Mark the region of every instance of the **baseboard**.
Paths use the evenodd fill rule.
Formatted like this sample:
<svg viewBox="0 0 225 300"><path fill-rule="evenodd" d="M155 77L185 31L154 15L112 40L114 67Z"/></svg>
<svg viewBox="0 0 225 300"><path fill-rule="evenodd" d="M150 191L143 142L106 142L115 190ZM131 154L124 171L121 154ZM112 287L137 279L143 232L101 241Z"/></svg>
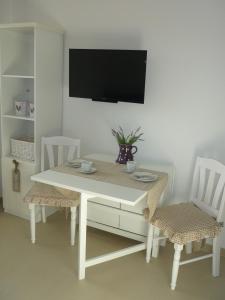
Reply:
<svg viewBox="0 0 225 300"><path fill-rule="evenodd" d="M0 212L3 211L3 199L1 195L0 198Z"/></svg>
<svg viewBox="0 0 225 300"><path fill-rule="evenodd" d="M30 217L29 211L28 209L27 213L23 212L18 212L16 209L15 211L11 209L4 209L4 212L21 218L26 220L30 220ZM47 217L53 214L57 211L58 211L58 208L54 207L46 207L46 217ZM41 212L40 208L38 209L36 209L35 219L36 223L40 222L42 218L41 217Z"/></svg>
<svg viewBox="0 0 225 300"><path fill-rule="evenodd" d="M29 210L27 213L18 211L19 210L15 210L6 208L4 209L4 213L5 213L18 217L23 219L28 220L30 219L29 212ZM40 222L41 220L41 215L39 211L40 210L37 210L35 216L35 218L36 222Z"/></svg>

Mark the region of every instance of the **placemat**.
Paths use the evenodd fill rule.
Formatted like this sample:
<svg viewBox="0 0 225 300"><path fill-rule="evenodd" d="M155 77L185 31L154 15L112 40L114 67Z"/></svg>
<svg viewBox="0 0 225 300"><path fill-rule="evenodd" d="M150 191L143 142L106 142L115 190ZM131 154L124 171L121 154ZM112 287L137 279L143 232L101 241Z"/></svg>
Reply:
<svg viewBox="0 0 225 300"><path fill-rule="evenodd" d="M129 187L141 190L147 191L147 201L149 212L148 219L150 220L154 213L161 196L163 192L166 188L168 181L168 175L167 173L146 169L137 168L136 172L137 171L141 171L150 172L158 175L158 179L153 182L142 182L132 179L131 174L124 172L125 165L117 164L118 163L105 162L96 160L92 160L94 167L98 170L94 173L90 174L80 173L79 169L64 165L56 167L53 170L60 172L77 176L87 178L98 181L110 183L121 186Z"/></svg>

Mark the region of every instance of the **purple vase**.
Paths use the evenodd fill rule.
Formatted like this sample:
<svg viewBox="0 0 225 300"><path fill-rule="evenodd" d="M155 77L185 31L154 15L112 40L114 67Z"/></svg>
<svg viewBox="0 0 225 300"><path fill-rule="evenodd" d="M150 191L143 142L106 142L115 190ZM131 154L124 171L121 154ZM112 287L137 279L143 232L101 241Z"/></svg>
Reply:
<svg viewBox="0 0 225 300"><path fill-rule="evenodd" d="M132 145L122 144L120 144L119 147L119 153L116 162L122 164L126 164L127 161L133 161L133 156L137 151L137 147ZM133 148L134 150L132 153Z"/></svg>

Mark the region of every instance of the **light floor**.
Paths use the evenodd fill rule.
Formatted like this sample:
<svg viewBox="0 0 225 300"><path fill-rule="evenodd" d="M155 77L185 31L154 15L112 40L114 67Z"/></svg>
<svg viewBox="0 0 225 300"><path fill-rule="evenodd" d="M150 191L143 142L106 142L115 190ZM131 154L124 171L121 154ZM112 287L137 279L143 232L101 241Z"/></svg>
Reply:
<svg viewBox="0 0 225 300"><path fill-rule="evenodd" d="M150 264L146 264L144 251L89 268L86 273L86 279L78 282L77 275L77 247L69 246L68 221L67 224L62 211L48 218L47 224L37 224L37 243L32 245L29 238L29 222L0 212L0 300L84 300L115 300L119 299L140 300L150 299L161 300L201 300L225 300L225 258L223 257L221 263L221 277L215 279L211 275L211 260L205 260L181 267L178 279L177 289L173 292L169 288L173 249L170 244L161 250L159 258L152 260ZM88 229L87 253L88 257L119 249L131 245L133 241L93 229Z"/></svg>

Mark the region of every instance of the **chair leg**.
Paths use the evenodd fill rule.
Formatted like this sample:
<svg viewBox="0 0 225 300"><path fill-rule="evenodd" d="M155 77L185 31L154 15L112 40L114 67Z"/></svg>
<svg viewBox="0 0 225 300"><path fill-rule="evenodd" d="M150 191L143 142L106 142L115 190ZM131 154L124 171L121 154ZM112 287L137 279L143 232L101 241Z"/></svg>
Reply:
<svg viewBox="0 0 225 300"><path fill-rule="evenodd" d="M171 289L174 290L176 286L177 278L179 269L180 261L181 252L183 249L183 245L175 244L174 243L174 248L175 250L173 262L172 272Z"/></svg>
<svg viewBox="0 0 225 300"><path fill-rule="evenodd" d="M76 209L78 208L74 207L71 207L71 246L74 246L75 242L76 226Z"/></svg>
<svg viewBox="0 0 225 300"><path fill-rule="evenodd" d="M66 221L68 219L69 213L69 208L67 206L65 209L65 215Z"/></svg>
<svg viewBox="0 0 225 300"><path fill-rule="evenodd" d="M35 204L31 203L29 204L30 214L30 224L31 236L31 240L34 245L35 241Z"/></svg>
<svg viewBox="0 0 225 300"><path fill-rule="evenodd" d="M216 277L220 275L220 240L219 236L218 236L213 239L213 251L212 268L212 274L215 278Z"/></svg>
<svg viewBox="0 0 225 300"><path fill-rule="evenodd" d="M41 208L42 218L42 222L45 223L46 223L46 210L44 205L42 205Z"/></svg>
<svg viewBox="0 0 225 300"><path fill-rule="evenodd" d="M149 223L148 227L148 231L146 245L147 243L146 248L146 262L149 263L151 258L152 245L153 241L154 228L153 225Z"/></svg>
<svg viewBox="0 0 225 300"><path fill-rule="evenodd" d="M156 227L154 229L153 247L152 252L152 257L156 258L158 257L159 249L159 240L156 239L158 238L160 234L160 230Z"/></svg>
<svg viewBox="0 0 225 300"><path fill-rule="evenodd" d="M186 254L191 254L192 252L192 242L190 242L186 244L185 245Z"/></svg>

